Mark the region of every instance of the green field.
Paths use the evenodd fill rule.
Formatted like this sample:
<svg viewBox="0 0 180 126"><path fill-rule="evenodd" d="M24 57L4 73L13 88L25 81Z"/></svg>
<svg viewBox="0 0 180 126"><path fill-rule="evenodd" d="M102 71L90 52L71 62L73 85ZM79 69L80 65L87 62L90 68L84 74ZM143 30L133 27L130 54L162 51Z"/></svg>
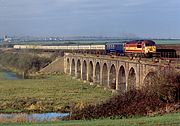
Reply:
<svg viewBox="0 0 180 126"><path fill-rule="evenodd" d="M4 75L3 72L0 72L0 80L4 79Z"/></svg>
<svg viewBox="0 0 180 126"><path fill-rule="evenodd" d="M59 75L55 76L51 76L44 79L37 79L15 80L8 80L0 79L0 113L22 112L58 112L69 111L71 106L83 107L85 105L91 103L91 104L95 104L103 101L107 99L111 96L111 92L107 91L106 91L101 87L94 85L93 86L76 79L71 78L73 77L62 75Z"/></svg>
<svg viewBox="0 0 180 126"><path fill-rule="evenodd" d="M61 121L57 122L39 123L12 123L0 124L0 126L35 126L180 126L180 113L171 113L173 114L162 115L164 116L146 117L136 117L128 119L102 119L87 121L88 120L72 121Z"/></svg>
<svg viewBox="0 0 180 126"><path fill-rule="evenodd" d="M106 91L101 87L94 85L90 85L81 81L71 77L72 76L58 75L50 76L46 78L42 79L36 79L14 80L7 80L3 79L3 75L4 74L0 73L0 113L5 113L20 112L18 113L27 112L58 112L69 111L73 105L78 107L82 107L88 104L96 104L104 101L112 96L112 94L110 91ZM149 117L135 117L127 119L117 119L119 118L111 119L110 118L104 119L90 120L68 121L42 122L40 123L22 123L22 121L14 121L18 123L9 123L5 121L6 123L1 123L5 120L0 120L0 126L32 126L140 126L138 125L147 126L180 126L180 113L172 113L165 115L161 116Z"/></svg>
<svg viewBox="0 0 180 126"><path fill-rule="evenodd" d="M156 42L156 44L180 44L180 40L178 38L177 40L175 39L176 40L170 39L171 40L166 39L168 40L164 39L166 40L152 40Z"/></svg>

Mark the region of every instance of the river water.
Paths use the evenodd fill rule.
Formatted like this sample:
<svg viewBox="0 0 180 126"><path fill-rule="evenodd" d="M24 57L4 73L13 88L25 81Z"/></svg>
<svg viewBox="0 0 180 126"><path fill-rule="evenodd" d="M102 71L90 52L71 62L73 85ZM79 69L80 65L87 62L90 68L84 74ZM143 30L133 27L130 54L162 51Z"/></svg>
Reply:
<svg viewBox="0 0 180 126"><path fill-rule="evenodd" d="M38 122L49 121L53 121L69 115L69 113L49 113L33 114L25 114L27 113L16 114L12 113L14 114L0 114L0 120L16 120L20 119L25 120L28 122L32 122L34 121ZM13 72L9 71L7 71L4 70L0 72L3 73L3 77L8 80L14 80L25 79L21 76L20 76Z"/></svg>
<svg viewBox="0 0 180 126"><path fill-rule="evenodd" d="M60 120L62 118L69 115L69 113L47 113L35 114L31 114L21 113L19 114L0 114L0 120L6 120L8 122L16 121L21 120L24 122L40 122L55 121Z"/></svg>
<svg viewBox="0 0 180 126"><path fill-rule="evenodd" d="M4 78L8 80L14 80L23 79L23 77L19 75L16 74L16 73L9 71L3 71Z"/></svg>

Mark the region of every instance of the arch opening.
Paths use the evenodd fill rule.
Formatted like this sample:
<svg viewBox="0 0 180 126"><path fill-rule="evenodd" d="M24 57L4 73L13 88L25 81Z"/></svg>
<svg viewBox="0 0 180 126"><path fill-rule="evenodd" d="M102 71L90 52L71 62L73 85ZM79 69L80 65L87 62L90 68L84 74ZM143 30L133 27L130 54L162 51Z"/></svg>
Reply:
<svg viewBox="0 0 180 126"><path fill-rule="evenodd" d="M96 83L100 83L100 65L98 61L95 68L95 81Z"/></svg>
<svg viewBox="0 0 180 126"><path fill-rule="evenodd" d="M155 72L149 72L144 79L143 83L143 87L144 87L148 89L148 87L149 87L156 84L157 82L158 84L158 74Z"/></svg>
<svg viewBox="0 0 180 126"><path fill-rule="evenodd" d="M85 60L83 61L82 74L82 78L83 80L87 80L87 64Z"/></svg>
<svg viewBox="0 0 180 126"><path fill-rule="evenodd" d="M106 87L108 86L108 70L107 65L108 64L104 63L102 71L102 85Z"/></svg>
<svg viewBox="0 0 180 126"><path fill-rule="evenodd" d="M71 70L71 75L74 76L75 76L75 61L76 60L72 59Z"/></svg>
<svg viewBox="0 0 180 126"><path fill-rule="evenodd" d="M115 90L116 88L116 70L114 64L113 64L110 69L109 80L109 86L110 88Z"/></svg>
<svg viewBox="0 0 180 126"><path fill-rule="evenodd" d="M77 78L81 78L81 63L79 59L77 62Z"/></svg>
<svg viewBox="0 0 180 126"><path fill-rule="evenodd" d="M89 80L87 81L92 82L93 82L93 65L92 61L90 61L89 66L89 74L88 72L89 76Z"/></svg>
<svg viewBox="0 0 180 126"><path fill-rule="evenodd" d="M68 57L67 61L66 72L68 75L70 72L70 61Z"/></svg>
<svg viewBox="0 0 180 126"><path fill-rule="evenodd" d="M126 81L125 70L123 66L121 66L119 70L118 77L118 88L120 92L125 92L126 90Z"/></svg>
<svg viewBox="0 0 180 126"><path fill-rule="evenodd" d="M129 72L128 77L128 82L127 89L130 90L135 89L136 85L136 76L134 68L132 67Z"/></svg>

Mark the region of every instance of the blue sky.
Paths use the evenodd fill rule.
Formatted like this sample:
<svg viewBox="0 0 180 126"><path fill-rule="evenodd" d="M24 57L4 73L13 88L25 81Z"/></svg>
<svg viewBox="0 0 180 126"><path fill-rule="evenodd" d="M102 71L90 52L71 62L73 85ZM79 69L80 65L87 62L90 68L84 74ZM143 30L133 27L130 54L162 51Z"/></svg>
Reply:
<svg viewBox="0 0 180 126"><path fill-rule="evenodd" d="M180 38L180 0L0 0L0 35L16 35L45 36L50 36L73 35L85 35L108 36L120 36L124 34L131 34L142 37Z"/></svg>

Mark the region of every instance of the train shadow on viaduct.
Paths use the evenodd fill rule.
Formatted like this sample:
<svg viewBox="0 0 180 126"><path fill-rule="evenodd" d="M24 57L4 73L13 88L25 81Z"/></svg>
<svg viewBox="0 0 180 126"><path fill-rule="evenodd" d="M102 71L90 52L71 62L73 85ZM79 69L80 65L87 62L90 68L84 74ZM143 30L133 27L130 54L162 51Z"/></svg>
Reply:
<svg viewBox="0 0 180 126"><path fill-rule="evenodd" d="M133 88L140 88L145 85L148 84L152 83L154 77L155 77L159 74L163 74L158 72L159 71L163 69L170 69L170 65L164 65L157 63L156 64L152 62L151 63L134 61L129 60L120 58L111 58L108 56L96 56L79 54L75 54L67 53L64 57L64 65L65 67L64 72L67 74L74 76L83 80L86 81L96 84L98 84L107 88L121 92L124 92Z"/></svg>

